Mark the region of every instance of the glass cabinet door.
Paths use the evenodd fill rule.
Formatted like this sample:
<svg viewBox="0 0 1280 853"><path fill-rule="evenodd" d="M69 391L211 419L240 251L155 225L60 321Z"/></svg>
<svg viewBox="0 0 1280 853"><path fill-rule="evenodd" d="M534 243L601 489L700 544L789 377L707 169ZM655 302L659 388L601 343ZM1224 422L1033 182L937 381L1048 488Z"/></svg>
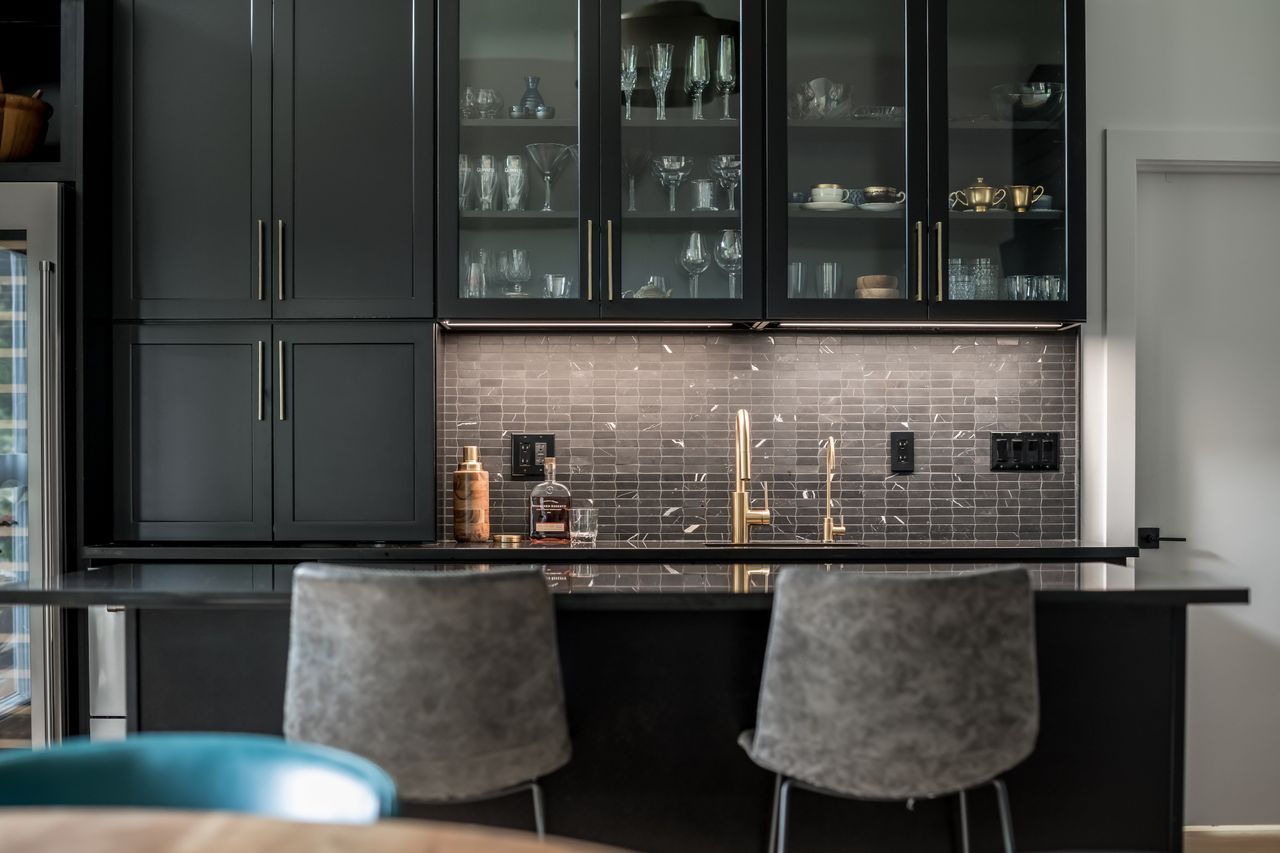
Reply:
<svg viewBox="0 0 1280 853"><path fill-rule="evenodd" d="M541 0L535 3L500 0L451 0L440 5L439 105L439 234L457 236L442 242L438 289L440 317L521 318L582 317L596 313L587 273L588 221L594 217L594 181L582 179L596 169L596 136L583 137L582 128L594 125L596 112L582 83L593 78L582 45L597 24L584 18L576 0ZM456 210L445 199L456 190Z"/></svg>
<svg viewBox="0 0 1280 853"><path fill-rule="evenodd" d="M604 14L601 45L602 131L605 271L603 312L606 317L672 319L704 317L730 319L759 316L761 230L757 187L762 179L762 143L758 129L744 141L744 128L751 128L763 75L758 51L751 46L760 28L744 21L744 8L738 0L705 0L699 3L654 3L649 0L621 0Z"/></svg>
<svg viewBox="0 0 1280 853"><path fill-rule="evenodd" d="M922 317L927 309L921 271L925 225L925 76L923 64L915 68L907 60L923 42L923 5L911 0L790 0L770 20L769 33L784 33L785 56L771 56L771 149L783 152L773 156L769 186L770 224L769 317L824 319Z"/></svg>
<svg viewBox="0 0 1280 853"><path fill-rule="evenodd" d="M1065 0L947 0L945 7L945 83L939 86L946 104L935 103L938 117L945 115L945 158L938 158L932 192L935 238L935 314L984 318L1061 316L1074 287L1084 288L1083 281L1067 281L1067 209L1070 184L1067 128L1068 110Z"/></svg>

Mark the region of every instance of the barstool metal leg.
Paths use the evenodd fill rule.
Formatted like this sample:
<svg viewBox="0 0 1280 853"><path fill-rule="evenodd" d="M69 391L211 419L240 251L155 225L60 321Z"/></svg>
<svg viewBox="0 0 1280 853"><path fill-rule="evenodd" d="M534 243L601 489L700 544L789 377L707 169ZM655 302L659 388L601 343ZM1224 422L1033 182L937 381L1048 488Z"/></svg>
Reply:
<svg viewBox="0 0 1280 853"><path fill-rule="evenodd" d="M996 791L1001 823L1004 848L1004 853L1014 853L1014 836L1007 790L1002 780L996 779L991 782Z"/></svg>
<svg viewBox="0 0 1280 853"><path fill-rule="evenodd" d="M966 791L961 790L958 795L959 818L960 824L961 848L962 853L970 853L970 841Z"/></svg>
<svg viewBox="0 0 1280 853"><path fill-rule="evenodd" d="M777 845L779 813L779 803L780 789L782 782L782 774L775 774L775 783L768 846L769 853L776 853Z"/></svg>
<svg viewBox="0 0 1280 853"><path fill-rule="evenodd" d="M532 795L534 810L536 833L539 840L545 840L545 819L542 792L540 786L537 782L532 782L528 785Z"/></svg>
<svg viewBox="0 0 1280 853"><path fill-rule="evenodd" d="M776 852L785 853L789 799L791 780L787 779L781 783L779 794L778 827Z"/></svg>

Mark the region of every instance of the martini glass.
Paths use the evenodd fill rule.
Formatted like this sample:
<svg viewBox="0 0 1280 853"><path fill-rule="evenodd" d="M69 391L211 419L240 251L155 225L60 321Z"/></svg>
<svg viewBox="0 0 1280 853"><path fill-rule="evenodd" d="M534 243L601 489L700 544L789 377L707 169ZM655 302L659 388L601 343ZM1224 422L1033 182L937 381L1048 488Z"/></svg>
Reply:
<svg viewBox="0 0 1280 853"><path fill-rule="evenodd" d="M540 209L544 212L552 212L551 199L552 182L572 155L572 147L564 144L543 142L528 144L526 148L532 162L544 179L545 195L544 206Z"/></svg>
<svg viewBox="0 0 1280 853"><path fill-rule="evenodd" d="M652 165L653 171L660 184L668 190L669 196L669 212L676 212L676 192L678 188L691 173L693 161L691 157L676 155L665 155L654 158Z"/></svg>
<svg viewBox="0 0 1280 853"><path fill-rule="evenodd" d="M636 177L644 173L652 157L651 152L645 148L638 147L625 149L623 162L628 180L628 212L636 212Z"/></svg>
<svg viewBox="0 0 1280 853"><path fill-rule="evenodd" d="M735 201L736 188L741 180L741 157L737 154L721 154L712 156L710 167L713 174L718 178L720 185L728 191L728 210L732 211L736 210Z"/></svg>

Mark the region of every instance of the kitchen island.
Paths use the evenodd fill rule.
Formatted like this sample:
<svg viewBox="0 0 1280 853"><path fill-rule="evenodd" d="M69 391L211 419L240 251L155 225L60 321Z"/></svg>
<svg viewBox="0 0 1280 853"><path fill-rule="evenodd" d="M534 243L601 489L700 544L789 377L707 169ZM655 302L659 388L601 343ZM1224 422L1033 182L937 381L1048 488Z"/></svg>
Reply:
<svg viewBox="0 0 1280 853"><path fill-rule="evenodd" d="M554 596L574 752L571 764L545 779L550 832L653 851L763 851L773 778L753 765L735 744L739 731L752 727L775 576L782 563L595 562L582 550L574 563L540 563ZM1203 584L1105 563L1028 563L1035 587L1042 719L1037 751L1008 776L1019 849L1181 850L1186 606L1248 602L1248 589ZM287 649L290 565L158 565L123 563L68 575L53 589L0 586L0 604L127 607L130 643L130 727L137 730L220 728L280 731ZM794 849L948 850L954 828L954 799L916 803L910 811L900 804L839 801L800 794L793 804ZM526 826L527 800L514 798L444 809L409 809L411 814ZM979 563L821 563L803 570L881 573L948 573L997 567ZM997 844L994 802L981 791L971 799L976 850ZM82 609L72 612L73 634L84 630Z"/></svg>

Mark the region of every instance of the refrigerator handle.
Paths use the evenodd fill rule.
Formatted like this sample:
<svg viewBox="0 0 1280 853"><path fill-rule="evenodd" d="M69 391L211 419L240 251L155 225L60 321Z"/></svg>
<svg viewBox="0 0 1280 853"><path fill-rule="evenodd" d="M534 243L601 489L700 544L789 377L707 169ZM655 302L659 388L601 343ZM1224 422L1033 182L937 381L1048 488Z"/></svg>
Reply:
<svg viewBox="0 0 1280 853"><path fill-rule="evenodd" d="M56 265L51 261L39 261L40 280L41 363L40 392L41 414L41 545L42 579L47 585L62 573L62 420L63 416L61 294L56 284ZM46 660L44 670L48 680L42 721L48 744L61 741L62 636L57 611L51 608L43 612L39 632Z"/></svg>

